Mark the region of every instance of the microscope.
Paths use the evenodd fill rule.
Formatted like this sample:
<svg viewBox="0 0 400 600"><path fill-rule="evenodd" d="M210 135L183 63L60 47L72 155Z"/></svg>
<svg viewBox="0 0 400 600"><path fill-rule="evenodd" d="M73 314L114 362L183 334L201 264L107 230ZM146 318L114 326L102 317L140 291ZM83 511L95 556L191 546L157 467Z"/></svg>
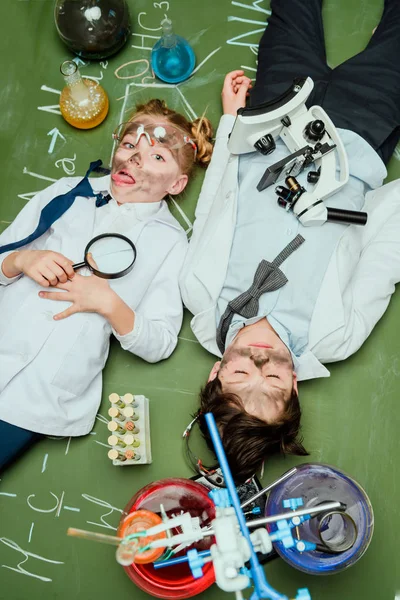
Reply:
<svg viewBox="0 0 400 600"><path fill-rule="evenodd" d="M314 86L312 78L296 78L288 90L273 100L255 107L239 109L228 143L228 150L235 155L257 151L266 156L274 151L276 147L275 139L281 138L291 153L285 158L268 167L257 186L258 192L283 179L286 185L280 185L275 188L278 198L278 204L287 211L291 210L304 226L321 225L327 222L366 225L368 215L364 212L327 207L323 201L338 191L347 183L349 176L348 160L345 149L334 125L324 110L319 106L313 106L308 109L305 104ZM310 185L310 189L306 189L296 180L297 175L312 164L315 168L307 173L307 181Z"/></svg>

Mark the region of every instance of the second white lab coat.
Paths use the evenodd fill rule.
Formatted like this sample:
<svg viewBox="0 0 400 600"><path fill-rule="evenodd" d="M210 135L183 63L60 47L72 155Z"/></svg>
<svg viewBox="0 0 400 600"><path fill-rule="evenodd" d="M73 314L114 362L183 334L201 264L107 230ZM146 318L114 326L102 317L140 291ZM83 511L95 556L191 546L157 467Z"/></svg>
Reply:
<svg viewBox="0 0 400 600"><path fill-rule="evenodd" d="M297 374L299 381L329 375L329 371L321 364L344 359L358 350L386 309L396 284L400 279L400 181L395 181L367 193L363 209L369 213L366 227L350 226L346 228L329 263L316 303L310 324L308 345L302 357L302 366ZM238 156L230 154L227 147L228 138L235 118L227 115L222 118L218 129L212 161L208 168L197 205L193 232L180 279L181 292L184 303L194 316L191 322L192 330L199 341L209 352L221 357L216 341L216 316L217 302L224 285L236 222L238 189Z"/></svg>

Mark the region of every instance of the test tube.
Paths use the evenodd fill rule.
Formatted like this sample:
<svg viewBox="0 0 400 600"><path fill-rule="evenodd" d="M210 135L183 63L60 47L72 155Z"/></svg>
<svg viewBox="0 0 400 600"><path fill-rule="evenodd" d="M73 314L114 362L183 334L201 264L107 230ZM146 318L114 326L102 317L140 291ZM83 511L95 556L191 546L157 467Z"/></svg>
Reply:
<svg viewBox="0 0 400 600"><path fill-rule="evenodd" d="M135 414L132 406L128 406L122 409L122 414L123 414L125 418L129 418L133 416Z"/></svg>
<svg viewBox="0 0 400 600"><path fill-rule="evenodd" d="M138 434L140 431L140 429L131 421L127 421L125 424L125 428L128 432L129 431L134 434Z"/></svg>
<svg viewBox="0 0 400 600"><path fill-rule="evenodd" d="M115 435L110 435L108 438L108 444L112 446L119 446L125 448L126 446L125 442L122 439Z"/></svg>
<svg viewBox="0 0 400 600"><path fill-rule="evenodd" d="M123 438L124 443L128 446L132 446L134 441L134 439L133 435L129 434L126 434Z"/></svg>
<svg viewBox="0 0 400 600"><path fill-rule="evenodd" d="M134 421L136 421L140 418L139 417L134 411L133 407L129 406L122 410L122 412L126 418L130 418Z"/></svg>
<svg viewBox="0 0 400 600"><path fill-rule="evenodd" d="M123 399L126 405L130 404L131 406L135 408L139 405L138 404L135 400L135 396L133 394L129 393L128 393L123 396Z"/></svg>
<svg viewBox="0 0 400 600"><path fill-rule="evenodd" d="M129 460L133 460L136 461L140 460L141 456L141 455L130 448L129 448L125 451L125 455L127 459L129 455L130 456Z"/></svg>
<svg viewBox="0 0 400 600"><path fill-rule="evenodd" d="M113 432L114 433L118 432L119 433L125 433L126 429L114 421L110 421L107 426L109 431Z"/></svg>
<svg viewBox="0 0 400 600"><path fill-rule="evenodd" d="M115 393L113 393L109 395L109 400L113 406L117 406L122 408L125 407L125 402L121 399L119 395Z"/></svg>
<svg viewBox="0 0 400 600"><path fill-rule="evenodd" d="M129 444L126 444L127 445L131 446L134 448L135 448L139 447L141 442L137 439L133 438L134 437L129 434L127 434L124 438L124 439L127 437L129 441ZM124 447L125 446L125 442L122 443L124 443Z"/></svg>
<svg viewBox="0 0 400 600"><path fill-rule="evenodd" d="M120 422L123 422L125 419L126 418L123 413L117 407L113 406L108 411L108 415L114 419ZM126 410L127 409L122 409L122 411Z"/></svg>
<svg viewBox="0 0 400 600"><path fill-rule="evenodd" d="M126 393L122 398L122 399L125 403L125 405L132 404L134 400L134 398L133 394L129 393Z"/></svg>
<svg viewBox="0 0 400 600"><path fill-rule="evenodd" d="M127 460L127 456L126 456L125 452L118 451L117 449L112 449L108 451L108 456L110 460L118 460L123 461Z"/></svg>

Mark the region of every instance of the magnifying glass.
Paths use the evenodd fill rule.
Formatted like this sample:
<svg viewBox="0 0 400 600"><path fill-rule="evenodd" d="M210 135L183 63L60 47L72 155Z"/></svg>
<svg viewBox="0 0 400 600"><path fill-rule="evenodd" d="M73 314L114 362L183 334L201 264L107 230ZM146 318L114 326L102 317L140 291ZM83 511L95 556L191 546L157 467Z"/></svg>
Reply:
<svg viewBox="0 0 400 600"><path fill-rule="evenodd" d="M96 276L107 279L114 279L122 277L128 274L133 268L137 254L135 246L131 240L121 234L113 233L109 233L99 235L90 240L85 249L83 261L72 265L73 269L76 270L85 267L89 268ZM91 263L91 256L95 262L96 266Z"/></svg>

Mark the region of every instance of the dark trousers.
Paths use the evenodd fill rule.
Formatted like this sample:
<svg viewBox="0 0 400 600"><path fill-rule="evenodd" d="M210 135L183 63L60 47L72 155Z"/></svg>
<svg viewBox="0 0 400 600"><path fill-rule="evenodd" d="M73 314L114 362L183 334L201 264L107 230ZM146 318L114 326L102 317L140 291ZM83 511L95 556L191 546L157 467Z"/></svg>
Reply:
<svg viewBox="0 0 400 600"><path fill-rule="evenodd" d="M19 456L32 446L36 442L45 437L41 434L35 433L10 424L0 420L0 472L4 469Z"/></svg>
<svg viewBox="0 0 400 600"><path fill-rule="evenodd" d="M250 95L250 105L254 106L273 99L284 92L296 77L310 76L314 82L314 88L307 103L308 107L315 104L322 106L337 127L349 129L359 134L376 150L386 164L391 156L400 136L400 0L385 0L383 13L380 23L367 46L363 51L333 69L327 65L322 16L322 0L271 0L271 15L259 46L256 84Z"/></svg>

